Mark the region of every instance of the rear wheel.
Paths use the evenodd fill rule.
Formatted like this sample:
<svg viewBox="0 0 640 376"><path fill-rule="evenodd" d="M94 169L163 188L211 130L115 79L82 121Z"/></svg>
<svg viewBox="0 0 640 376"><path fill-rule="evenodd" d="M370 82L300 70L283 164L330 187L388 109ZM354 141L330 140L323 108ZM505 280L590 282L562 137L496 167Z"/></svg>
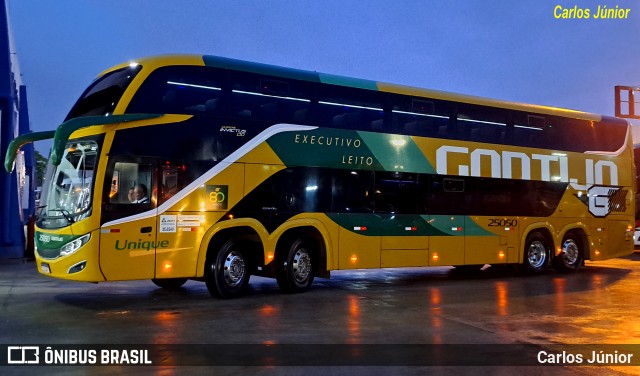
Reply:
<svg viewBox="0 0 640 376"><path fill-rule="evenodd" d="M560 272L567 273L574 272L582 265L583 259L583 252L579 238L576 234L569 232L564 237L562 245L561 253L553 259L554 268Z"/></svg>
<svg viewBox="0 0 640 376"><path fill-rule="evenodd" d="M225 242L220 248L217 254L210 255L205 266L205 279L206 285L209 291L213 296L221 298L233 298L243 295L246 291L250 277L249 266L240 243L232 239Z"/></svg>
<svg viewBox="0 0 640 376"><path fill-rule="evenodd" d="M279 286L284 292L293 293L297 293L306 291L310 289L314 278L313 269L313 260L311 251L301 239L297 239L290 246L286 254L280 256L277 266L276 277Z"/></svg>
<svg viewBox="0 0 640 376"><path fill-rule="evenodd" d="M545 236L539 232L532 232L527 237L525 244L523 265L523 269L526 273L535 274L543 272L548 266L550 259L552 246Z"/></svg>
<svg viewBox="0 0 640 376"><path fill-rule="evenodd" d="M177 289L179 288L187 282L187 278L168 278L166 279L152 279L152 282L159 287L166 289Z"/></svg>

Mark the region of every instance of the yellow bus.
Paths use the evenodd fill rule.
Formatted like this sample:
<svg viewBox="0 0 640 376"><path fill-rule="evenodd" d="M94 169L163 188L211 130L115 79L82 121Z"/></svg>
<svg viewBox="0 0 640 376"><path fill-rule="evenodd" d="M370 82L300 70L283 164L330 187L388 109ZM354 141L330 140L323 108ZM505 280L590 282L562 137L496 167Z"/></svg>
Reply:
<svg viewBox="0 0 640 376"><path fill-rule="evenodd" d="M204 281L213 296L231 298L245 293L251 275L274 277L284 292L308 291L315 277L328 278L332 270L433 266L452 266L471 270L487 264L518 264L528 273L541 273L551 266L561 272L573 272L587 260L601 260L632 253L635 205L633 150L629 127L625 120L565 109L507 102L286 68L212 56L174 55L146 58L116 66L100 74L72 108L64 123L54 131L27 135L15 140L4 163L9 171L19 145L39 139L54 138L36 231L36 261L39 272L52 277L91 282L150 279L163 288L177 288L190 279Z"/></svg>

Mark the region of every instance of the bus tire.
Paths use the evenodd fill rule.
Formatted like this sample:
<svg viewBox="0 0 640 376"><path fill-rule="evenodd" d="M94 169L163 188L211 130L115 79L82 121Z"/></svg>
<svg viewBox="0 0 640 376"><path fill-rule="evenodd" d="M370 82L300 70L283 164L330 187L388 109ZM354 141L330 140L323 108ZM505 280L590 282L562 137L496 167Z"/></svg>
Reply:
<svg viewBox="0 0 640 376"><path fill-rule="evenodd" d="M528 274L537 274L545 271L548 266L551 257L552 247L548 239L540 232L536 231L529 234L526 239L524 251L524 257L522 265L523 271Z"/></svg>
<svg viewBox="0 0 640 376"><path fill-rule="evenodd" d="M187 278L167 278L163 279L152 279L152 282L157 286L166 289L172 290L177 289L184 285L187 281Z"/></svg>
<svg viewBox="0 0 640 376"><path fill-rule="evenodd" d="M297 293L304 292L310 289L314 278L313 269L313 260L311 251L301 239L296 239L291 245L284 255L279 258L276 273L276 278L278 285L282 291L289 293Z"/></svg>
<svg viewBox="0 0 640 376"><path fill-rule="evenodd" d="M241 296L246 292L250 276L249 267L248 263L240 243L233 239L229 239L222 245L217 253L210 255L205 266L205 280L207 288L212 295L219 298L233 298Z"/></svg>
<svg viewBox="0 0 640 376"><path fill-rule="evenodd" d="M574 272L579 269L583 262L583 250L581 246L582 243L579 236L573 232L569 232L564 237L562 244L561 253L554 258L553 263L555 269L560 272L565 273L569 273Z"/></svg>

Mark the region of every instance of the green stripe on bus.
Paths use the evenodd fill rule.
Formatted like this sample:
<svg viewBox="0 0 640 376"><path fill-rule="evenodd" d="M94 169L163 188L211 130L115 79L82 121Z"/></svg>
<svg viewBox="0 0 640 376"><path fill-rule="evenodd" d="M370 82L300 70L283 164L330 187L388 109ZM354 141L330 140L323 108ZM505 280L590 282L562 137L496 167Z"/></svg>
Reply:
<svg viewBox="0 0 640 376"><path fill-rule="evenodd" d="M271 137L266 141L286 166L307 166L324 167L359 170L383 170L383 166L368 146L356 131L336 129L319 128L311 131L297 132L282 132Z"/></svg>
<svg viewBox="0 0 640 376"><path fill-rule="evenodd" d="M386 171L412 172L419 173L435 173L435 170L411 137L407 136L368 132L358 132L359 136L364 140L367 146L381 163Z"/></svg>
<svg viewBox="0 0 640 376"><path fill-rule="evenodd" d="M368 236L498 236L480 226L468 216L434 215L400 214L378 213L374 214L362 213L326 213L327 217L344 229L357 234Z"/></svg>
<svg viewBox="0 0 640 376"><path fill-rule="evenodd" d="M419 215L372 214L360 213L349 214L341 213L327 213L326 215L337 224L348 231L362 235L369 236L448 236L448 234L432 226Z"/></svg>
<svg viewBox="0 0 640 376"><path fill-rule="evenodd" d="M375 81L353 78L329 74L319 73L319 78L322 83L336 85L345 86L363 89L372 90L378 91L378 83Z"/></svg>
<svg viewBox="0 0 640 376"><path fill-rule="evenodd" d="M318 73L309 71L282 67L266 64L245 61L215 56L204 55L203 60L205 65L218 68L236 70L260 74L270 75L292 79L314 82L320 82Z"/></svg>
<svg viewBox="0 0 640 376"><path fill-rule="evenodd" d="M487 230L482 227L475 222L471 217L467 216L465 222L465 236L498 236L498 235Z"/></svg>
<svg viewBox="0 0 640 376"><path fill-rule="evenodd" d="M495 234L486 230L480 226L468 216L438 215L421 215L422 219L430 223L435 228L448 235L455 236L498 236Z"/></svg>

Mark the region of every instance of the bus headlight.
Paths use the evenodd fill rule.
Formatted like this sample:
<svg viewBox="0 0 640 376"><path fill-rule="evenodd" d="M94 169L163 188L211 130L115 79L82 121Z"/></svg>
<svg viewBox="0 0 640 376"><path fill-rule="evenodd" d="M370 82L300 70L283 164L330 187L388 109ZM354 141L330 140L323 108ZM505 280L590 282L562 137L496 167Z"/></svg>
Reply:
<svg viewBox="0 0 640 376"><path fill-rule="evenodd" d="M90 234L87 234L70 242L66 244L60 248L60 256L64 256L69 255L74 253L90 240Z"/></svg>

